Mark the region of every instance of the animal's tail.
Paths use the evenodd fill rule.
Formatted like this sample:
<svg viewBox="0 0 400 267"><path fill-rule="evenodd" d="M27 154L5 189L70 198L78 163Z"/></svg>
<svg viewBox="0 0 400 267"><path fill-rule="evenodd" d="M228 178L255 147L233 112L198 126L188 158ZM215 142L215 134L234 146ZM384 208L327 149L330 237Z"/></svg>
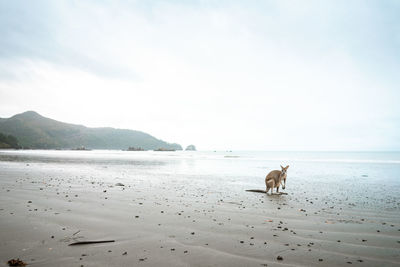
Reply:
<svg viewBox="0 0 400 267"><path fill-rule="evenodd" d="M265 190L255 189L249 189L251 190L245 190L248 192L265 193L267 192Z"/></svg>

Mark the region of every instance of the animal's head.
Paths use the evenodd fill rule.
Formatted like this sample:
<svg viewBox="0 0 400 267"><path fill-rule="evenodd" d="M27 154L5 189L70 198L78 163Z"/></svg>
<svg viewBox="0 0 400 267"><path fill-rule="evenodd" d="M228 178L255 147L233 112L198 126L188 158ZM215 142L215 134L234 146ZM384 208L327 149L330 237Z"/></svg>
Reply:
<svg viewBox="0 0 400 267"><path fill-rule="evenodd" d="M281 164L281 174L283 177L283 182L282 189L285 189L287 174L286 176L287 172L287 171L289 167L289 165L288 165L285 167L284 168ZM281 182L282 184L282 181Z"/></svg>

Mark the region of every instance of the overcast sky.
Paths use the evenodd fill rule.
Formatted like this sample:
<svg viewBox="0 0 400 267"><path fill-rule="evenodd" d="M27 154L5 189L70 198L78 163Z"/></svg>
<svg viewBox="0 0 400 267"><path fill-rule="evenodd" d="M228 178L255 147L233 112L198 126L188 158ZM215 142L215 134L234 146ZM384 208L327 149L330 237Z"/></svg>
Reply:
<svg viewBox="0 0 400 267"><path fill-rule="evenodd" d="M0 117L7 117L29 110L34 110L47 117L62 121L94 127L103 126L141 130L167 141L188 145L192 143L202 150L400 150L400 1L130 1L16 1L0 0Z"/></svg>

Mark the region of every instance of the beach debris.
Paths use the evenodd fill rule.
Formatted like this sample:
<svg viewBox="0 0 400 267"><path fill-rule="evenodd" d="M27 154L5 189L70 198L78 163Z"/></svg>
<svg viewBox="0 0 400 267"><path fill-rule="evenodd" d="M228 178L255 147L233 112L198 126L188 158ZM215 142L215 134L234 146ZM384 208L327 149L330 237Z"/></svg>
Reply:
<svg viewBox="0 0 400 267"><path fill-rule="evenodd" d="M126 186L124 184L120 183L116 183L115 186Z"/></svg>
<svg viewBox="0 0 400 267"><path fill-rule="evenodd" d="M73 236L79 233L81 231L79 230L73 234Z"/></svg>
<svg viewBox="0 0 400 267"><path fill-rule="evenodd" d="M121 255L127 255L129 253L125 252Z"/></svg>
<svg viewBox="0 0 400 267"><path fill-rule="evenodd" d="M7 262L9 266L26 266L27 264L18 258L16 259L12 259Z"/></svg>
<svg viewBox="0 0 400 267"><path fill-rule="evenodd" d="M139 261L143 261L147 260L147 257L143 258L140 258Z"/></svg>
<svg viewBox="0 0 400 267"><path fill-rule="evenodd" d="M277 256L277 260L283 260L283 257L281 256Z"/></svg>
<svg viewBox="0 0 400 267"><path fill-rule="evenodd" d="M105 243L115 242L115 240L100 240L96 241L84 241L76 242L69 244L69 246L82 245L90 244Z"/></svg>

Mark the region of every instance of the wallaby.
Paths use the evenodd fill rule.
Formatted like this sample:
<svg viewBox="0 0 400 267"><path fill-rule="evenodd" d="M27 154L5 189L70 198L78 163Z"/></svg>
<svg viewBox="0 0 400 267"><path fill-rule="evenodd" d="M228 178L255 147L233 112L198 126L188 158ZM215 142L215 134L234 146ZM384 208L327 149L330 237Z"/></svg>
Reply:
<svg viewBox="0 0 400 267"><path fill-rule="evenodd" d="M273 194L273 188L276 188L276 193L280 194L279 193L279 188L282 183L282 190L283 189L285 189L287 174L287 170L289 167L289 165L285 167L281 166L281 170L274 170L269 173L268 174L265 179L266 187L266 192L267 194L270 188L271 190L271 194Z"/></svg>

